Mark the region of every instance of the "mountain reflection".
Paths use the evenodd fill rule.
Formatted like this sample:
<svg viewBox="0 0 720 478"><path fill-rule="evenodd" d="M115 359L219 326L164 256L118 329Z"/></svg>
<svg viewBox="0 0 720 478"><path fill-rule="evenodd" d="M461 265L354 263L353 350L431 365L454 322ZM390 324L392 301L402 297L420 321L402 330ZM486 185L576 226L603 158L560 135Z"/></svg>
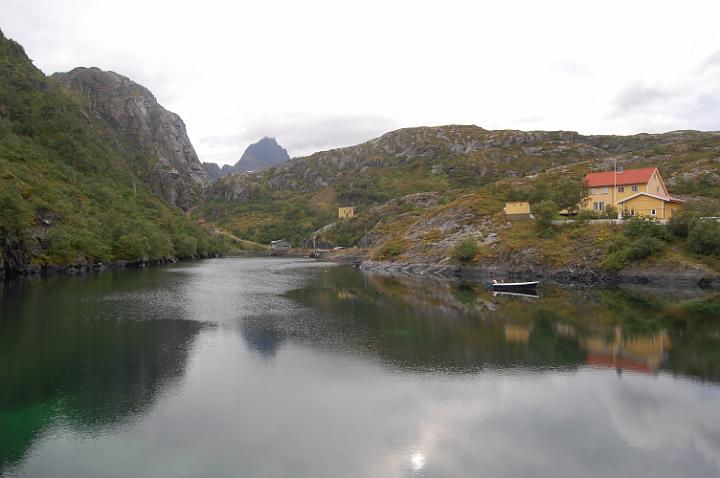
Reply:
<svg viewBox="0 0 720 478"><path fill-rule="evenodd" d="M487 291L480 285L436 280L420 277L363 273L347 268L330 268L316 275L308 286L288 293L289 297L325 314L344 318L334 327L350 331L342 334L345 340L358 342L356 346L402 368L470 372L485 368L572 369L581 367L608 368L621 372L652 373L665 370L706 380L719 381L717 342L720 325L713 321L703 321L684 314L673 304L705 293L699 290L678 291L679 298L669 296L667 291L637 288L631 289L572 290L546 287L539 298L496 294Z"/></svg>
<svg viewBox="0 0 720 478"><path fill-rule="evenodd" d="M165 308L156 308L151 297L144 297L140 292L159 279L156 271L105 273L99 277L64 278L10 282L0 286L0 392L0 472L21 459L37 437L58 421L70 421L78 428L90 431L129 420L150 407L159 394L182 376L190 346L201 327L201 323L183 320L183 307L170 300ZM149 310L155 320L137 320L147 318Z"/></svg>

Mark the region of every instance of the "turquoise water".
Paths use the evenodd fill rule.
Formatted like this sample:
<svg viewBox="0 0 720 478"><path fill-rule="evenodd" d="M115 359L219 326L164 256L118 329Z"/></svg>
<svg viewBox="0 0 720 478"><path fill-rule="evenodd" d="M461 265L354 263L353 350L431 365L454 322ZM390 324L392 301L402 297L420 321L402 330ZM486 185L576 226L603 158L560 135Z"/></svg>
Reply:
<svg viewBox="0 0 720 478"><path fill-rule="evenodd" d="M493 295L476 285L365 274L353 269L290 259L235 259L229 258L139 270L109 271L84 277L37 279L5 283L0 290L0 471L2 477L204 477L549 476L707 477L720 475L720 321L695 305L711 295L701 290L565 290L546 286L538 298Z"/></svg>

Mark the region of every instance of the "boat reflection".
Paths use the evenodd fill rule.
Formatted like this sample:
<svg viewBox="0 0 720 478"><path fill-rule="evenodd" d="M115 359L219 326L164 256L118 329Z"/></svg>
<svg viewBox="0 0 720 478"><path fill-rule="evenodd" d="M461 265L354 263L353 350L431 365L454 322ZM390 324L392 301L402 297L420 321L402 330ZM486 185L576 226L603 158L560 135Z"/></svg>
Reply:
<svg viewBox="0 0 720 478"><path fill-rule="evenodd" d="M377 355L388 364L410 369L470 372L485 368L609 368L625 372L654 373L664 370L708 380L720 381L720 373L713 361L720 358L718 353L698 354L695 349L717 350L720 325L714 321L699 322L683 313L677 299L666 299L667 294L654 294L652 290L590 289L571 290L549 286L540 295L487 291L482 284L461 283L408 276L392 276L339 267L328 269L314 276L308 286L289 292L289 297L329 316L342 317L337 323L323 324L325 335L331 329L349 346ZM701 325L710 333L700 335L694 332ZM693 333L688 333L690 321Z"/></svg>

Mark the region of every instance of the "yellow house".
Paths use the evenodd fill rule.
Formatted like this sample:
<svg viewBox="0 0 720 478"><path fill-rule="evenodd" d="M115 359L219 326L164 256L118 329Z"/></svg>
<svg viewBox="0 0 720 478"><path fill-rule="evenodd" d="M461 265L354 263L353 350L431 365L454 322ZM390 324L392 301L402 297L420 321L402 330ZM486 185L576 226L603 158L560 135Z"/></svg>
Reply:
<svg viewBox="0 0 720 478"><path fill-rule="evenodd" d="M508 219L526 219L530 217L530 206L528 202L522 201L518 201L514 202L507 202L505 206L504 210Z"/></svg>
<svg viewBox="0 0 720 478"><path fill-rule="evenodd" d="M585 176L585 180L590 190L590 196L583 208L601 212L612 205L625 215L647 216L659 219L669 219L673 213L684 201L670 196L658 168L646 168L590 173Z"/></svg>
<svg viewBox="0 0 720 478"><path fill-rule="evenodd" d="M345 219L354 217L354 207L350 206L352 207L340 207L338 211L338 218L341 219Z"/></svg>
<svg viewBox="0 0 720 478"><path fill-rule="evenodd" d="M642 216L655 218L663 220L670 219L673 215L680 207L684 201L679 199L667 196L661 196L654 194L643 192L619 201L619 207L624 216Z"/></svg>

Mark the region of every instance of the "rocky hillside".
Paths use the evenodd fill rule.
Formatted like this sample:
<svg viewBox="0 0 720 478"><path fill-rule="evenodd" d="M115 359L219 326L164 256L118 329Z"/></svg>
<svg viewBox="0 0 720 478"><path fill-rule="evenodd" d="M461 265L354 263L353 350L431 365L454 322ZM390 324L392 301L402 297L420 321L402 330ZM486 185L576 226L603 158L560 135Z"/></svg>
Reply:
<svg viewBox="0 0 720 478"><path fill-rule="evenodd" d="M642 134L631 136L587 136L565 131L491 131L475 126L450 126L399 129L364 144L317 153L307 157L293 159L281 165L256 173L229 176L213 184L203 209L205 214L241 236L264 242L277 237L288 237L297 242L314 230L334 220L338 205L354 205L359 212L409 194L433 192L445 197L453 191L471 192L483 187L508 188L527 188L546 177L567 177L579 180L588 171L612 168L614 163L629 168L651 165L659 167L672 193L720 198L720 132L679 131L663 134Z"/></svg>
<svg viewBox="0 0 720 478"><path fill-rule="evenodd" d="M69 72L52 74L52 78L65 87L73 90L85 99L83 106L87 113L105 122L110 130L121 136L121 145L127 146L125 154L143 156L146 163L143 171L136 171L153 191L165 199L170 205L186 209L196 204L202 199L204 190L210 179L201 164L187 134L185 125L180 117L162 107L148 89L117 73L96 68L76 68Z"/></svg>
<svg viewBox="0 0 720 478"><path fill-rule="evenodd" d="M280 146L274 138L264 137L259 141L247 147L239 161L234 166L225 165L220 168L216 163L202 163L208 175L213 181L234 173L258 172L283 163L289 160L290 158L286 150Z"/></svg>
<svg viewBox="0 0 720 478"><path fill-rule="evenodd" d="M170 206L153 191L163 193L175 204L186 206L198 198L205 181L179 119L154 105L150 94L116 74L78 70L76 80L87 93L63 87L34 67L21 46L0 34L0 275L23 273L79 272L92 265L112 261L143 261L218 254L223 244L177 209ZM117 81L122 92L138 91L136 100L106 90L108 78ZM164 127L171 132L166 139L161 133ZM184 179L181 169L191 176ZM152 180L159 171L158 182Z"/></svg>

